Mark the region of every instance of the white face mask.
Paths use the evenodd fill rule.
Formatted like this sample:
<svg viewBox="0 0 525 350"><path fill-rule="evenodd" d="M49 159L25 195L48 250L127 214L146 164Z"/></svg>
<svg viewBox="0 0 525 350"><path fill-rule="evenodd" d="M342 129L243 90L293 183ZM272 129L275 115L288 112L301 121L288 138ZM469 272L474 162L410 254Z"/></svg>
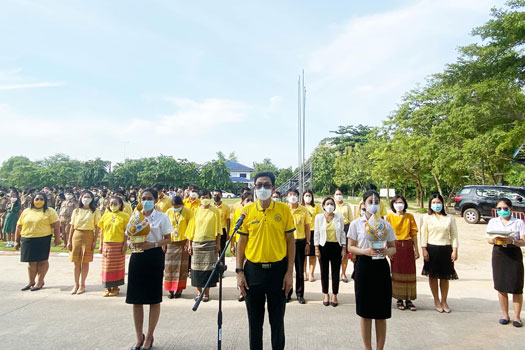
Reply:
<svg viewBox="0 0 525 350"><path fill-rule="evenodd" d="M256 194L257 198L264 201L270 198L272 193L272 189L268 189L262 188L260 189L256 189Z"/></svg>
<svg viewBox="0 0 525 350"><path fill-rule="evenodd" d="M73 195L71 194L66 194L65 197L66 200L71 200L73 197Z"/></svg>
<svg viewBox="0 0 525 350"><path fill-rule="evenodd" d="M329 204L330 205L326 205L325 208L324 208L327 213L333 213L333 212L335 208L333 205Z"/></svg>
<svg viewBox="0 0 525 350"><path fill-rule="evenodd" d="M288 198L288 202L294 204L298 202L298 197L296 196L289 196Z"/></svg>
<svg viewBox="0 0 525 350"><path fill-rule="evenodd" d="M379 210L380 209L380 205L378 204L367 204L366 207L366 211L373 215L377 213Z"/></svg>
<svg viewBox="0 0 525 350"><path fill-rule="evenodd" d="M248 201L245 203L245 207L246 206L253 203L252 201Z"/></svg>
<svg viewBox="0 0 525 350"><path fill-rule="evenodd" d="M281 201L280 198L277 197L272 199L276 202L280 202Z"/></svg>
<svg viewBox="0 0 525 350"><path fill-rule="evenodd" d="M335 195L334 197L336 201L340 202L343 201L343 195Z"/></svg>
<svg viewBox="0 0 525 350"><path fill-rule="evenodd" d="M394 205L393 205L395 210L397 211L395 212L402 212L404 209L404 203L394 203Z"/></svg>
<svg viewBox="0 0 525 350"><path fill-rule="evenodd" d="M190 198L198 198L198 193L196 192L191 192L190 196L192 197Z"/></svg>
<svg viewBox="0 0 525 350"><path fill-rule="evenodd" d="M13 203L15 203L17 200L17 198L15 197L13 197L9 200Z"/></svg>
<svg viewBox="0 0 525 350"><path fill-rule="evenodd" d="M88 197L83 197L82 199L82 203L84 206L88 206L92 201L92 198Z"/></svg>
<svg viewBox="0 0 525 350"><path fill-rule="evenodd" d="M304 200L306 203L311 203L312 199L312 197L310 196L306 196L305 195Z"/></svg>

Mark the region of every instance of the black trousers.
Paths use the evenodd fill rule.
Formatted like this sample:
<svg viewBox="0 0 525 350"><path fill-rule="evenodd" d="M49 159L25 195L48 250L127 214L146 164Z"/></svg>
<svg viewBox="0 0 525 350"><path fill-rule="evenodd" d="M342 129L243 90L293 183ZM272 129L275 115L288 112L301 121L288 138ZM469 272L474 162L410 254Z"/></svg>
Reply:
<svg viewBox="0 0 525 350"><path fill-rule="evenodd" d="M248 287L245 303L247 309L249 324L249 341L251 350L263 350L263 328L265 313L265 300L267 303L271 332L272 350L283 350L285 346L284 318L286 305L286 296L282 288L283 280L287 270L287 260L286 258L280 262L273 263L271 268L265 269L261 265L252 263L249 260L245 262L244 272Z"/></svg>
<svg viewBox="0 0 525 350"><path fill-rule="evenodd" d="M342 247L336 242L326 242L324 246L319 246L320 252L320 259L319 259L321 274L322 292L327 295L328 291L329 267L331 267L332 285L332 293L338 295L340 278L339 274L341 266L342 258Z"/></svg>
<svg viewBox="0 0 525 350"><path fill-rule="evenodd" d="M224 251L226 245L227 239L227 231L224 227L222 230L223 234L221 235L220 242L220 246L221 252L220 251L221 255L223 250ZM226 253L221 260L221 261L225 266L225 261Z"/></svg>
<svg viewBox="0 0 525 350"><path fill-rule="evenodd" d="M294 263L295 267L296 279L295 288L297 297L304 297L304 267L305 255L306 239L299 239L295 241L295 245L296 249L295 254L295 259ZM291 297L293 293L293 289L288 293L288 298L292 298Z"/></svg>

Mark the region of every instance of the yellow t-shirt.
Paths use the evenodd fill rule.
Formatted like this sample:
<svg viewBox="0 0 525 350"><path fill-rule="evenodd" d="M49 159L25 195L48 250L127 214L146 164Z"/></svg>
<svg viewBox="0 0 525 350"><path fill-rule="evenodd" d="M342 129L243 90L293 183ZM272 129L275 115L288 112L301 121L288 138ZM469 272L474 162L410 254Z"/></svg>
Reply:
<svg viewBox="0 0 525 350"><path fill-rule="evenodd" d="M166 213L169 208L172 208L172 200L170 196L164 195L164 196L161 200L160 198L156 204L156 209L161 212Z"/></svg>
<svg viewBox="0 0 525 350"><path fill-rule="evenodd" d="M27 238L36 238L48 236L52 234L53 232L51 225L59 220L58 216L55 210L48 208L45 213L42 209L38 209L26 208L21 214L18 220L17 225L22 226L21 236Z"/></svg>
<svg viewBox="0 0 525 350"><path fill-rule="evenodd" d="M312 223L313 223L317 214L319 214L323 213L323 211L320 204L316 204L315 206L312 206L308 204L305 205L311 215L311 219ZM310 230L314 232L314 228L312 224L311 225Z"/></svg>
<svg viewBox="0 0 525 350"><path fill-rule="evenodd" d="M286 234L294 232L295 228L292 214L287 204L280 202L272 201L269 207L264 212L258 201L243 208L243 211L246 212L246 216L240 229L238 234L247 236L248 241L245 250L245 257L250 261L256 263L267 263L281 261L287 256L287 245Z"/></svg>
<svg viewBox="0 0 525 350"><path fill-rule="evenodd" d="M198 208L199 208L201 204L200 199L197 198L192 201L191 202L190 198L187 198L183 200L184 205L194 211Z"/></svg>
<svg viewBox="0 0 525 350"><path fill-rule="evenodd" d="M417 236L418 228L413 215L409 213L405 213L404 215L398 216L393 213L386 215L386 220L390 223L396 236L396 240L411 240L415 236Z"/></svg>
<svg viewBox="0 0 525 350"><path fill-rule="evenodd" d="M334 212L343 216L344 225L350 224L353 220L353 217L351 205L348 203L343 202L342 204L337 204L336 202L336 207L334 211Z"/></svg>
<svg viewBox="0 0 525 350"><path fill-rule="evenodd" d="M129 215L123 211L120 211L116 213L110 212L106 212L101 218L98 223L98 227L102 229L103 242L116 242L120 243L124 242L125 234L125 230L128 223L130 219Z"/></svg>
<svg viewBox="0 0 525 350"><path fill-rule="evenodd" d="M199 207L194 211L194 216L190 222L190 224L187 229L188 239L197 242L204 242L215 241L217 235L222 235L222 231L219 210L211 206L208 208Z"/></svg>
<svg viewBox="0 0 525 350"><path fill-rule="evenodd" d="M303 206L299 204L296 209L291 209L295 227L296 227L294 234L295 239L306 239L305 225L310 225L310 229L312 227L311 224L312 221L310 212ZM310 232L307 233L310 234Z"/></svg>
<svg viewBox="0 0 525 350"><path fill-rule="evenodd" d="M223 229L227 229L227 220L230 219L231 211L230 207L226 204L225 203L221 203L221 205L217 207L218 206L214 206L215 208L219 210L220 214L221 222L221 228Z"/></svg>
<svg viewBox="0 0 525 350"><path fill-rule="evenodd" d="M327 222L326 231L327 236L326 238L326 242L338 242L336 232L335 226L333 220L328 223Z"/></svg>
<svg viewBox="0 0 525 350"><path fill-rule="evenodd" d="M75 229L82 230L94 230L97 225L99 221L101 216L100 212L96 209L93 213L90 209L76 208L73 212L71 220L71 225L73 225Z"/></svg>
<svg viewBox="0 0 525 350"><path fill-rule="evenodd" d="M183 241L188 239L187 234L187 228L189 223L193 217L193 213L191 209L183 206L181 212L175 212L173 207L168 209L166 213L172 224L174 231L171 235L171 241ZM174 235L176 231L177 235Z"/></svg>

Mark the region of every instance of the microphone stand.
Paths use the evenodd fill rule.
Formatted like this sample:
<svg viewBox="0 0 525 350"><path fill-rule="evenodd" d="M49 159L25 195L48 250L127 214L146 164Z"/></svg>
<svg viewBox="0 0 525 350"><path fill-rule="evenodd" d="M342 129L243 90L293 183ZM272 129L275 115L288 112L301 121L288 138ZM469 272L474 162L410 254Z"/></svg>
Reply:
<svg viewBox="0 0 525 350"><path fill-rule="evenodd" d="M218 350L221 350L222 342L222 281L224 270L224 265L221 260L222 260L227 250L230 245L232 239L237 232L240 225L236 225L233 232L227 242L224 249L220 255L218 260L215 265L207 281L194 305L192 309L193 311L197 311L206 290L209 286L214 277L218 272L219 276L219 305L217 321L218 330L217 347Z"/></svg>

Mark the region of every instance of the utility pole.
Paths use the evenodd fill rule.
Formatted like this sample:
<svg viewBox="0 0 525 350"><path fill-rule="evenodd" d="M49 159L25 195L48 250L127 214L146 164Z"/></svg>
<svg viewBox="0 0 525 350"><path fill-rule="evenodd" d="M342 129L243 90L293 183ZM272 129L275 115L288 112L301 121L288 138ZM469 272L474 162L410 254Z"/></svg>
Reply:
<svg viewBox="0 0 525 350"><path fill-rule="evenodd" d="M298 176L299 184L298 189L301 200L305 189L305 171L304 167L305 161L305 107L306 89L304 83L304 68L302 72L298 79Z"/></svg>

